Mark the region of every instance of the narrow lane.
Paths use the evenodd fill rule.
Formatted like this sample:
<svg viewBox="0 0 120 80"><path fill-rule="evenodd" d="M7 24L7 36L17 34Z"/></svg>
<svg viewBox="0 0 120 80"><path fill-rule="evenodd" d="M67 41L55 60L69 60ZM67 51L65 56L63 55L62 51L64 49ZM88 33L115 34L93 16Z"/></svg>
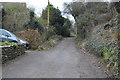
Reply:
<svg viewBox="0 0 120 80"><path fill-rule="evenodd" d="M103 66L103 65L98 64L98 61L96 57L85 54L82 50L78 50L75 45L75 40L72 38L65 38L65 39L61 41L58 45L51 49L46 51L29 51L25 54L3 65L3 78L105 78L108 76L104 73L105 69Z"/></svg>

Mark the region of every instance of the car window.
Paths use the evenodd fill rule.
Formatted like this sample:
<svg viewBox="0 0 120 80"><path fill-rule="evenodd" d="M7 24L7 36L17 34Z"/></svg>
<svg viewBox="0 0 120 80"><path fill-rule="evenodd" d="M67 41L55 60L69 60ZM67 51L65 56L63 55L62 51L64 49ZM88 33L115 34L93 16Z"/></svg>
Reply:
<svg viewBox="0 0 120 80"><path fill-rule="evenodd" d="M2 30L0 30L0 35L2 35Z"/></svg>
<svg viewBox="0 0 120 80"><path fill-rule="evenodd" d="M11 37L10 34L5 31L2 30L2 35L6 36Z"/></svg>

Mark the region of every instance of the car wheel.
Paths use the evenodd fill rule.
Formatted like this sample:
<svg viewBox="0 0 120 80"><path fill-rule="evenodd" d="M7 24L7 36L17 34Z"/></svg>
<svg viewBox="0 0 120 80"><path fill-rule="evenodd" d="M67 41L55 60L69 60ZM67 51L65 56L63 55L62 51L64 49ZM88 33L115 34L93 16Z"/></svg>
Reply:
<svg viewBox="0 0 120 80"><path fill-rule="evenodd" d="M29 48L29 44L26 44L26 48L28 49Z"/></svg>

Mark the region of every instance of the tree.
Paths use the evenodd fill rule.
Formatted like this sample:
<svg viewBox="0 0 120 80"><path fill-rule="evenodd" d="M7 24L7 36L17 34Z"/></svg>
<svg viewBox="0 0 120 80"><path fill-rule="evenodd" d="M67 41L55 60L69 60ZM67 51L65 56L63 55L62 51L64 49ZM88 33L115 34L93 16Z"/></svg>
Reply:
<svg viewBox="0 0 120 80"><path fill-rule="evenodd" d="M61 23L62 21L61 25L63 22L62 23L63 16L62 18L61 11L57 8L56 8L51 4L49 5L50 11L50 25L55 25L57 21L60 25L60 21ZM42 18L47 20L47 16L48 6L42 11Z"/></svg>
<svg viewBox="0 0 120 80"><path fill-rule="evenodd" d="M80 2L73 2L71 3L64 3L64 13L67 14L65 13L70 14L74 17L74 18L77 23L77 19L80 15L84 14L85 10L86 10L84 4Z"/></svg>
<svg viewBox="0 0 120 80"><path fill-rule="evenodd" d="M63 10L64 14L71 14L73 16L76 23L76 25L78 25L78 18L82 16L86 10L86 8L82 2L74 2L70 3L64 3L64 12ZM78 32L78 28L76 28L77 30L77 35L79 31ZM77 27L78 27L79 26L77 26Z"/></svg>
<svg viewBox="0 0 120 80"><path fill-rule="evenodd" d="M88 37L90 30L91 30L93 26L98 25L97 21L98 23L100 19L99 18L101 14L104 14L108 12L107 6L108 7L106 3L94 2L88 2L84 3L80 2L72 2L70 3L64 3L64 13L67 14L71 14L74 18L76 23L77 31L77 36L78 34L81 38L82 39L86 38L87 35Z"/></svg>
<svg viewBox="0 0 120 80"><path fill-rule="evenodd" d="M115 7L118 13L120 14L120 0L119 2L115 2Z"/></svg>
<svg viewBox="0 0 120 80"><path fill-rule="evenodd" d="M50 26L54 26L56 28L56 32L58 35L62 35L63 31L63 26L66 21L66 19L61 15L61 11L57 8L56 8L51 4L49 5L50 13ZM43 8L42 15L41 17L46 20L47 20L47 16L48 6L44 9ZM64 29L66 29L65 27Z"/></svg>
<svg viewBox="0 0 120 80"><path fill-rule="evenodd" d="M44 27L42 26L42 22L41 24L36 16L35 18L35 12L34 14L35 9L33 8L29 8L29 11L30 19L29 23L24 25L24 27L26 27L28 29L35 29L33 30L38 29L39 33L42 33L44 31Z"/></svg>
<svg viewBox="0 0 120 80"><path fill-rule="evenodd" d="M65 19L65 22L62 28L62 35L65 37L70 37L70 29L72 24L71 23L69 19Z"/></svg>

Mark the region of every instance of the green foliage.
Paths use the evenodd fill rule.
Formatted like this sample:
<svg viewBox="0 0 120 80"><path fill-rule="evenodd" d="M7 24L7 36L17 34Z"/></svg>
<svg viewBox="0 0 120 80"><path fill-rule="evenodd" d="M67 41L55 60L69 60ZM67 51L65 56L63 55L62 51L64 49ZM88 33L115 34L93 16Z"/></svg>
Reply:
<svg viewBox="0 0 120 80"><path fill-rule="evenodd" d="M77 18L83 14L84 14L84 13L86 10L86 8L84 4L80 2L72 2L70 3L64 3L64 11L62 11L66 14L71 14L74 18L76 22L77 20Z"/></svg>
<svg viewBox="0 0 120 80"><path fill-rule="evenodd" d="M59 22L60 21L62 22L63 19L62 19L62 16L61 13L59 9L57 9L51 4L49 5L49 9L50 9L50 25L53 25L54 26L58 22L60 24L63 24ZM42 16L41 16L42 18L47 20L47 11L48 11L48 6L42 11ZM62 19L62 20L61 19Z"/></svg>
<svg viewBox="0 0 120 80"><path fill-rule="evenodd" d="M118 43L119 37L119 32L117 32L118 26L117 28L118 24L116 27L116 24L113 24L112 27L111 27L106 30L104 28L105 25L104 24L94 27L91 33L90 37L88 37L81 41L81 43L80 48L81 46L84 50L85 49L91 53L93 53L97 56L101 58L105 63L108 70L111 74L110 73L110 77L114 78L118 78L119 70L119 63L118 65L119 58L118 60L119 52L119 47L118 45L119 41ZM110 24L114 23L113 21L113 19L111 23L107 23Z"/></svg>
<svg viewBox="0 0 120 80"><path fill-rule="evenodd" d="M5 6L5 11L8 13L12 13L18 8L15 6L7 6L6 8Z"/></svg>
<svg viewBox="0 0 120 80"><path fill-rule="evenodd" d="M61 32L61 35L64 37L70 37L70 29L72 24L71 23L69 19L65 19Z"/></svg>
<svg viewBox="0 0 120 80"><path fill-rule="evenodd" d="M82 6L82 9L79 7L77 6L80 6L80 3L75 3L73 4L79 8L72 7L73 3L69 3L67 6L67 10L65 7L65 10L71 14L74 18L76 22L77 30L77 39L78 39L80 43L80 47L87 50L88 51L94 54L102 59L106 64L107 69L109 70L111 74L110 76L114 78L118 78L118 71L120 71L118 67L119 66L118 64L119 48L118 46L120 34L119 33L116 29L118 29L119 23L118 17L115 17L118 15L114 9L112 14L108 8L108 4L106 3L98 3L100 2L93 3L95 2L91 3L86 3L82 5L85 6L85 10L82 10L84 9ZM107 23L106 27L104 24L106 24ZM120 3L116 3L117 5ZM116 8L118 9L118 5ZM81 10L81 14L80 12ZM117 12L119 12L118 10Z"/></svg>
<svg viewBox="0 0 120 80"><path fill-rule="evenodd" d="M48 40L51 36L56 35L56 28L52 26L49 26L49 27L47 31L47 38Z"/></svg>
<svg viewBox="0 0 120 80"><path fill-rule="evenodd" d="M40 33L41 35L44 31L44 26L46 25L43 25L45 22L46 21L42 22L43 20L41 18L35 17L34 8L31 8L29 9L30 13L29 11L30 19L29 23L24 26L28 26L27 29L35 29L33 30L37 29L38 29L38 30Z"/></svg>
<svg viewBox="0 0 120 80"><path fill-rule="evenodd" d="M35 15L34 11L30 11L30 21L32 21Z"/></svg>
<svg viewBox="0 0 120 80"><path fill-rule="evenodd" d="M84 40L86 37L90 35L89 33L91 32L92 28L94 25L98 25L99 24L99 20L98 16L101 16L99 15L104 14L108 12L108 8L107 3L102 3L98 2L94 3L95 2L88 3L84 3L86 4L79 2L74 2L70 3L67 4L66 2L64 5L65 9L64 8L64 13L71 14L74 18L76 22L77 28L77 33L79 37L79 38Z"/></svg>
<svg viewBox="0 0 120 80"><path fill-rule="evenodd" d="M119 4L120 6L120 0L119 2L115 2L115 7L118 13L120 13L120 9Z"/></svg>
<svg viewBox="0 0 120 80"><path fill-rule="evenodd" d="M42 18L42 17L38 18L35 18L38 22L45 26L47 26L47 20Z"/></svg>
<svg viewBox="0 0 120 80"><path fill-rule="evenodd" d="M99 57L103 58L102 59L106 64L107 69L109 70L111 74L109 75L112 77L118 77L118 72L119 74L118 69L119 71L118 66L118 62L119 50L118 52L119 48L119 47L117 43L118 43L118 40L115 38L110 38L112 39L107 38L107 37L111 35L107 35L108 33L107 31L106 33L103 31L102 36L100 35L101 33L102 32L102 30L97 29L99 30L97 31L100 31L100 32L95 35L95 34L93 35L95 36L91 36L91 38L87 38L86 40L85 49L90 52L93 53ZM96 31L94 32L95 33L98 32ZM108 36L106 37L104 36Z"/></svg>
<svg viewBox="0 0 120 80"><path fill-rule="evenodd" d="M51 37L50 37L48 41L44 42L43 44L38 47L38 50L46 50L50 48L55 46L58 42L58 41L62 39L62 36L55 35Z"/></svg>
<svg viewBox="0 0 120 80"><path fill-rule="evenodd" d="M70 23L67 24L66 21L68 21L69 20L63 17L62 17L61 12L59 9L54 7L52 4L49 5L49 9L50 9L50 15L49 15L50 16L50 26L54 26L56 28L56 34L58 34L58 35L62 35L62 36L69 36L70 31L68 29L67 25L69 26L71 26L71 25L69 25ZM42 15L41 18L39 18L39 21L41 21L42 23L46 25L47 24L47 12L48 12L48 6L42 11ZM65 34L62 33L66 32ZM64 24L66 24L64 25ZM66 26L65 25L66 25Z"/></svg>
<svg viewBox="0 0 120 80"><path fill-rule="evenodd" d="M100 36L103 36L105 34L101 33L100 32Z"/></svg>
<svg viewBox="0 0 120 80"><path fill-rule="evenodd" d="M86 50L90 51L91 52L100 57L104 56L103 55L103 52L104 44L100 42L97 42L93 40L89 40L87 43L86 47L85 45Z"/></svg>
<svg viewBox="0 0 120 80"><path fill-rule="evenodd" d="M119 51L118 52L119 48L117 44L117 40L113 40L115 39L111 40L111 42L109 42L109 43L105 41L104 43L102 40L96 41L95 39L93 40L88 40L86 46L85 44L85 49L90 52L95 54L97 56L102 58L102 59L106 64L107 69L109 70L111 74L109 75L114 78L114 77L118 77L118 72L119 74L118 69L119 71L118 67L118 63L119 59L118 61Z"/></svg>
<svg viewBox="0 0 120 80"><path fill-rule="evenodd" d="M31 12L35 12L35 8L31 7L29 7L29 11Z"/></svg>
<svg viewBox="0 0 120 80"><path fill-rule="evenodd" d="M106 66L112 74L111 73L111 77L118 77L119 72L117 71L119 70L118 67L118 58L119 54L118 49L119 47L115 44L118 42L115 41L111 41L113 42L109 43L107 47L104 47L104 54L103 58L104 62L108 65Z"/></svg>
<svg viewBox="0 0 120 80"><path fill-rule="evenodd" d="M108 7L107 3L99 3L101 2L97 3L97 5L95 2L96 6L95 4L93 9L92 7L92 11L96 11L97 14L107 13L108 11Z"/></svg>
<svg viewBox="0 0 120 80"><path fill-rule="evenodd" d="M21 12L26 10L27 9L22 6L16 5L10 5L12 6L8 6L4 7L5 12L8 14L10 14L16 12Z"/></svg>
<svg viewBox="0 0 120 80"><path fill-rule="evenodd" d="M0 42L0 46L9 46L7 45L12 46L14 45L17 46L18 44L13 42L9 42L5 41L6 42Z"/></svg>
<svg viewBox="0 0 120 80"><path fill-rule="evenodd" d="M104 51L103 49L104 53L103 58L104 62L106 62L106 64L109 58L109 52L108 54L109 50L107 47L104 47Z"/></svg>

